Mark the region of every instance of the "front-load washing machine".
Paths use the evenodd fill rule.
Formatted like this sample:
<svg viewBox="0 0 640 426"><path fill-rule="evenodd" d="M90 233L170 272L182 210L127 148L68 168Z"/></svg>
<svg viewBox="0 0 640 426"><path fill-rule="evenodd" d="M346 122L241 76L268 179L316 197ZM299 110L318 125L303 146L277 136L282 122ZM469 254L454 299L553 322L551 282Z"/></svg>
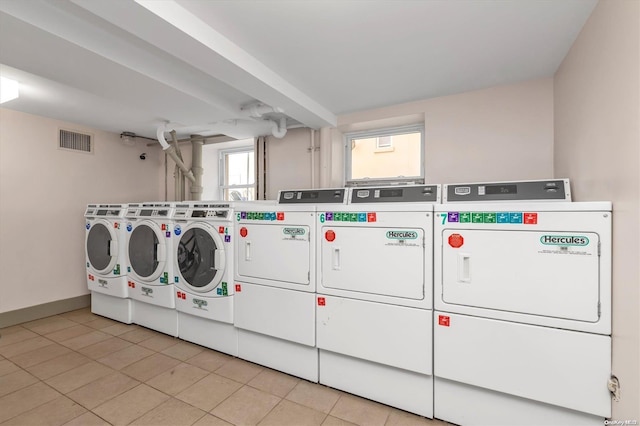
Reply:
<svg viewBox="0 0 640 426"><path fill-rule="evenodd" d="M611 416L611 396L608 388L611 372L611 204L607 202L571 202L568 179L530 182L444 185L445 203L436 206L434 265L434 411L437 418L463 425L497 425L586 424L600 425Z"/></svg>
<svg viewBox="0 0 640 426"><path fill-rule="evenodd" d="M178 337L185 340L222 352L236 356L238 347L238 331L233 325L233 276L234 236L233 207L228 203L212 201L191 201L176 204L176 208L173 218L174 247L173 252L175 294L176 308L178 312Z"/></svg>
<svg viewBox="0 0 640 426"><path fill-rule="evenodd" d="M132 302L129 296L126 273L126 233L124 219L127 204L89 204L85 212L86 223L85 248L88 287L91 293L91 308L93 313L113 319L128 324L132 323Z"/></svg>
<svg viewBox="0 0 640 426"><path fill-rule="evenodd" d="M432 369L433 205L440 202L440 185L412 185L407 186L360 188L350 188L349 204L337 210L317 209L318 234L317 247L317 345L319 349L320 383L428 417L433 417L433 382Z"/></svg>
<svg viewBox="0 0 640 426"><path fill-rule="evenodd" d="M178 328L177 312L175 308L173 261L173 242L175 238L171 218L174 211L174 204L165 202L150 202L129 204L126 212L127 250L127 278L129 290L129 294L133 301L133 322L140 325L159 331L172 336L177 336Z"/></svg>
<svg viewBox="0 0 640 426"><path fill-rule="evenodd" d="M242 201L235 204L237 227L234 311L234 324L239 330L238 357L315 382L318 380L318 352L316 346L315 319L315 301L316 281L315 276L316 230L315 217L316 205L328 203L345 204L347 191L343 189L319 189L321 190L280 191L277 205Z"/></svg>

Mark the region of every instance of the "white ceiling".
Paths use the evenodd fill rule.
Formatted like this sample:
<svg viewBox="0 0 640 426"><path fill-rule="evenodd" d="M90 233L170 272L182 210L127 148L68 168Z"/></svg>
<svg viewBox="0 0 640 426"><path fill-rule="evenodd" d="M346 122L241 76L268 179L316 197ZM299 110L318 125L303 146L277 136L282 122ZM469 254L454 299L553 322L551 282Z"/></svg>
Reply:
<svg viewBox="0 0 640 426"><path fill-rule="evenodd" d="M286 117L288 126L335 127L337 115L554 75L554 74L598 0L150 0L0 0L0 74L21 82L21 97L1 106L8 108L64 120L114 132L128 131L154 138L158 126L166 122L182 136L193 134L226 134L240 139L270 133L274 121ZM241 107L258 102L278 110L257 120Z"/></svg>

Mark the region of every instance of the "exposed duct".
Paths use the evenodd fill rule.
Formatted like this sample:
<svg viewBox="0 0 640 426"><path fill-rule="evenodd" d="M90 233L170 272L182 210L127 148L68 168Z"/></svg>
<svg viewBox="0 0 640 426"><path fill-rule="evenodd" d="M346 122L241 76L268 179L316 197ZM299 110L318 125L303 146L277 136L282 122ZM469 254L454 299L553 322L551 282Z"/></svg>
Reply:
<svg viewBox="0 0 640 426"><path fill-rule="evenodd" d="M263 117L264 114L282 114L282 109L258 103L253 103L240 109L242 118L198 126L191 126L177 127L183 132L187 131L200 133L204 135L208 133L228 135L237 139L252 137L256 130L266 131L270 130L272 135L277 138L283 138L287 132L287 121L285 116L277 119ZM203 170L202 165L202 152L204 141L201 137L192 141L192 166L190 170L184 163L177 147L176 129L172 129L171 133L174 143L170 146L165 137L165 132L169 130L169 123L164 123L158 126L156 134L158 141L167 155L174 161L179 172L175 172L176 186L175 197L184 198L184 177L191 182L191 200L200 200L203 192L202 181ZM314 156L312 152L312 163Z"/></svg>
<svg viewBox="0 0 640 426"><path fill-rule="evenodd" d="M274 113L282 113L285 111L278 107L272 107L258 102L253 103L249 104L242 107L241 110L244 116L259 119L257 118L262 118L263 114Z"/></svg>
<svg viewBox="0 0 640 426"><path fill-rule="evenodd" d="M176 163L174 174L174 181L175 187L174 197L176 201L185 201L185 196L186 182L184 173ZM175 131L171 131L172 143L172 148L174 148L177 156L182 162L183 159Z"/></svg>
<svg viewBox="0 0 640 426"><path fill-rule="evenodd" d="M179 157L174 146L169 145L166 140L164 136L164 132L166 131L166 124L163 124L158 127L157 132L157 137L159 142L163 148L164 151L173 159L176 164L182 171L187 179L191 182L196 182L192 172L190 171Z"/></svg>
<svg viewBox="0 0 640 426"><path fill-rule="evenodd" d="M286 118L282 117L284 118L281 118L279 123L275 122L276 121L270 120L273 123L272 128L272 135L277 138L281 139L282 138L286 135L287 131L286 122Z"/></svg>
<svg viewBox="0 0 640 426"><path fill-rule="evenodd" d="M204 139L197 139L192 141L192 165L191 169L193 173L195 179L191 186L191 200L201 200L203 191L202 180L203 171L202 162Z"/></svg>

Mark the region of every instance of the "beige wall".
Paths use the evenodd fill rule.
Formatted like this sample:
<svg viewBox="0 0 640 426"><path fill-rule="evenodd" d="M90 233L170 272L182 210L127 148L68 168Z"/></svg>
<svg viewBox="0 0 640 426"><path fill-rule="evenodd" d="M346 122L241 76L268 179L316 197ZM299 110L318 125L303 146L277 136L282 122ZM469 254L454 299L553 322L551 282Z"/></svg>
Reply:
<svg viewBox="0 0 640 426"><path fill-rule="evenodd" d="M319 186L318 180L319 176L319 150L316 150L314 157L314 172L315 178L312 183L311 175L311 155L309 148L311 141L311 129L301 128L289 130L284 138L278 139L272 136L267 137L267 168L266 195L267 199L276 199L280 189L307 189ZM314 140L318 142L319 134L315 132Z"/></svg>
<svg viewBox="0 0 640 426"><path fill-rule="evenodd" d="M159 174L162 169L159 154L155 148L151 149L139 141L135 147L124 146L117 134L98 131L77 125L0 108L0 269L2 276L0 283L0 313L88 294L85 276L84 240L85 232L83 215L87 204L93 202L122 202L147 201L161 197ZM94 134L95 151L93 155L57 149L59 128ZM142 152L149 154L144 162L138 158Z"/></svg>
<svg viewBox="0 0 640 426"><path fill-rule="evenodd" d="M323 139L323 143L331 143L330 164L322 163L321 168L326 175L322 176L322 182L331 182L332 186L343 184L344 175L343 166L344 148L342 137L345 132L425 122L425 174L427 182L441 183L535 179L546 179L553 175L553 78L547 78L444 97L431 99L346 115L338 117L338 129L332 129L330 142Z"/></svg>
<svg viewBox="0 0 640 426"><path fill-rule="evenodd" d="M599 3L555 75L555 174L571 178L575 200L612 200L614 208L613 227L613 372L622 382L622 401L613 404L613 418L619 420L640 420L640 173L640 2L633 0L606 0Z"/></svg>

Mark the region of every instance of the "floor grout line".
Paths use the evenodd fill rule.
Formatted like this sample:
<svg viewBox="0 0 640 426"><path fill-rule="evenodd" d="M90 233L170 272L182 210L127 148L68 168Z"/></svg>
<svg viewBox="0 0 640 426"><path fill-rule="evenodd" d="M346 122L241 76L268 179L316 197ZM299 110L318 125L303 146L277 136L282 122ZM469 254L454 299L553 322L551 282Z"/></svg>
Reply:
<svg viewBox="0 0 640 426"><path fill-rule="evenodd" d="M32 327L39 331L35 331L21 324L12 326L18 328L5 336L15 333L29 332L33 335L5 346L22 343L35 338L43 338L48 342L44 347L55 345L69 350L69 352L37 363L24 368L4 355L0 355L0 361L5 360L17 368L16 372L21 371L38 381L25 386L1 397L0 401L10 395L26 388L42 383L57 394L54 400L62 396L83 409L83 413L66 422L70 422L88 413L98 418L106 423L111 424L104 415L99 415L95 410L126 393L143 385L147 388L159 393L165 400L142 413L129 422L135 422L160 408L166 402L174 400L186 405L190 408L203 412L191 425L199 422L210 416L221 421L230 422L213 414L213 411L246 387L277 398L277 403L261 416L257 423L262 422L273 413L284 401L313 411L316 419L321 419L319 423L325 423L331 416L348 423L350 421L331 414L343 397L351 394L300 378L226 354L174 337L172 344L166 347L160 342L147 347L141 344L152 339L168 337L164 334L135 324L125 325L132 328L116 335L101 330L123 323L92 314L87 308L41 319ZM237 389L217 402L214 407L209 410L204 410L191 403L178 398L179 395L201 382L211 375L218 376L237 385ZM86 405L70 396L69 394L116 374L120 374L132 380L137 384L130 388L117 389L114 394L91 409ZM182 364L203 370L207 374L172 395L147 383L159 376L171 371ZM93 362L109 370L105 374L66 392L59 391L51 385L47 381L71 372ZM326 412L288 398L302 382L314 386L320 386L329 390L337 392L337 397ZM179 363L174 366L165 369L144 380L140 380L133 376L134 372L128 373L122 371L135 364L146 360L158 354ZM41 379L28 371L27 368L32 368L72 354L89 360L45 379ZM276 394L258 387L260 382L249 384L264 372L270 372L284 375L296 380L292 387L282 396ZM151 353L117 369L99 360L131 347L136 347L150 351ZM260 368L258 372L252 376L244 383L218 373L222 369L230 363L235 361L242 361L239 367L241 372L245 365ZM92 346L98 345L112 338L120 340L128 344L117 350L103 354L93 355L85 355L82 351L86 348L88 352ZM193 359L208 352L222 355L220 363L213 371L191 363ZM63 343L95 332L104 333L104 339L79 347L72 348ZM78 326L82 326L87 328L84 333L59 341L53 340L47 336ZM184 359L182 354L189 354L176 350L173 356L163 352L183 343L194 345L198 351ZM393 408L358 396L352 395L359 400L372 402L387 408L382 424L386 424L390 421ZM52 401L45 401L2 422L7 422L24 415L41 407ZM127 340L121 336L142 330L142 340L134 341ZM47 329L47 318L53 323L68 321L63 328ZM42 346L28 351L13 355L12 358L42 350ZM427 418L415 416L426 425L430 424ZM0 331L0 343L3 337ZM101 325L100 329L92 326L97 326ZM311 392L309 389L303 392ZM78 342L83 343L81 338Z"/></svg>

